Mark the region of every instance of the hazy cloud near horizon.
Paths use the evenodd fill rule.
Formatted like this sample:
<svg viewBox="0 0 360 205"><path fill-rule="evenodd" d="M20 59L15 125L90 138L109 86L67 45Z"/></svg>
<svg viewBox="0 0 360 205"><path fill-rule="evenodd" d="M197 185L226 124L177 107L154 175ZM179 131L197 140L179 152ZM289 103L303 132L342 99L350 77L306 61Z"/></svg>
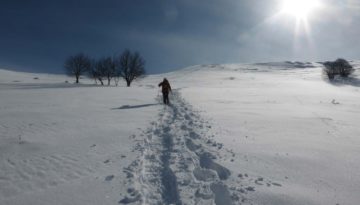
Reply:
<svg viewBox="0 0 360 205"><path fill-rule="evenodd" d="M296 19L290 16L278 15L280 5L282 0L201 0L197 1L189 0L112 0L104 1L86 0L72 1L68 0L60 1L32 1L4 0L0 8L0 21L1 25L0 40L0 67L27 71L50 72L62 72L62 65L67 56L80 52L96 57L119 54L126 48L139 51L146 60L148 73L160 73L196 64L221 63L258 62L286 60L301 60L312 61L332 59L342 57L359 60L360 43L358 39L360 35L360 4L355 0L321 0L326 7L318 10L308 20L308 31L301 27L295 32Z"/></svg>

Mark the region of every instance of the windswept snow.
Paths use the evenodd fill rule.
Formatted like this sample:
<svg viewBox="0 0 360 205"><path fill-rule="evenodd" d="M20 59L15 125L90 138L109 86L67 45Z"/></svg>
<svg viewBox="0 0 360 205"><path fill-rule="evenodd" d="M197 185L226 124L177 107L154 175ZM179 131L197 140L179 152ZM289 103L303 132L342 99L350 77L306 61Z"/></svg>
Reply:
<svg viewBox="0 0 360 205"><path fill-rule="evenodd" d="M9 205L38 204L212 204L216 205L233 204L299 204L350 205L359 203L360 181L360 141L359 136L360 104L358 72L348 80L337 79L329 83L322 75L320 65L316 63L287 62L234 65L200 65L161 75L153 75L134 83L132 87L106 87L95 86L88 79L81 79L81 86L72 84L73 79L59 75L31 74L0 70L0 204ZM170 99L171 106L162 105L157 84L166 76L174 89Z"/></svg>

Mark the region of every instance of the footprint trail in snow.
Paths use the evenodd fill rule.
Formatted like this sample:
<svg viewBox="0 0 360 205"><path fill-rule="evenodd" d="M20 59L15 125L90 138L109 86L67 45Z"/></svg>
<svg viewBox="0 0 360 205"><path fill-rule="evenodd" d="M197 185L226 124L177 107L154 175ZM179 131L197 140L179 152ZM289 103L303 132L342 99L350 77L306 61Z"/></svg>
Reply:
<svg viewBox="0 0 360 205"><path fill-rule="evenodd" d="M130 191L126 197L119 201L120 204L136 203L149 204L214 204L218 205L223 204L234 204L226 182L231 174L230 170L216 162L219 154L213 144L207 143L209 139L204 136L208 127L198 114L192 110L191 106L184 101L178 92L174 91L172 98L171 105L166 107L160 112L158 121L152 123L152 127L147 130L144 142L137 145L137 149L142 151L142 157L133 162L125 171L133 187L129 188Z"/></svg>

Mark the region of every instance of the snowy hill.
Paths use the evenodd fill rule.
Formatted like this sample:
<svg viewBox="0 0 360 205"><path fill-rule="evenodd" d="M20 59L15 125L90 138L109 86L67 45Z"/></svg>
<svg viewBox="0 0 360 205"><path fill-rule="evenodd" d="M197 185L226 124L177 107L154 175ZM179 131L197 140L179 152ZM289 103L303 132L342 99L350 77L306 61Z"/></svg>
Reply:
<svg viewBox="0 0 360 205"><path fill-rule="evenodd" d="M338 79L331 83L322 76L321 65L316 63L284 62L234 65L200 65L169 73L149 76L134 83L132 87L107 87L95 86L89 79L81 79L81 86L73 85L73 79L59 75L32 74L0 70L0 204L18 205L29 204L45 205L50 204L207 204L296 204L300 205L307 204L358 204L360 200L360 163L359 115L360 111L359 79L357 70L352 78L345 80ZM156 85L166 76L172 85L171 106L161 105L161 95ZM357 68L360 63L353 62Z"/></svg>

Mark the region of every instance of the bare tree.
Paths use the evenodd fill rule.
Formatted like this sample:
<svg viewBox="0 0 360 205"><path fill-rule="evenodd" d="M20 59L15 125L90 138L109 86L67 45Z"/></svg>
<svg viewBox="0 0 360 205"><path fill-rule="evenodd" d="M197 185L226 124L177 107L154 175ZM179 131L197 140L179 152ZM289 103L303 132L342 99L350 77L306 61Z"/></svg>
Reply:
<svg viewBox="0 0 360 205"><path fill-rule="evenodd" d="M95 60L91 60L91 64L90 68L88 72L90 78L94 79L95 83L96 84L97 84L98 76L98 74L95 68L96 62Z"/></svg>
<svg viewBox="0 0 360 205"><path fill-rule="evenodd" d="M102 84L100 85L104 85L103 81L104 75L102 64L95 60L93 60L91 65L91 69L89 71L90 77L94 79L97 84L97 80L98 81Z"/></svg>
<svg viewBox="0 0 360 205"><path fill-rule="evenodd" d="M81 53L74 56L70 56L65 62L64 66L68 75L71 76L75 76L76 80L76 83L79 83L79 80L80 76L87 72L90 69L91 65L91 60L85 55Z"/></svg>
<svg viewBox="0 0 360 205"><path fill-rule="evenodd" d="M110 84L111 80L114 76L116 72L115 64L112 58L110 57L108 57L103 59L99 62L103 65L104 71L104 76L107 78L108 82L108 87Z"/></svg>
<svg viewBox="0 0 360 205"><path fill-rule="evenodd" d="M132 81L144 75L145 73L145 62L138 52L135 52L133 55L130 50L125 50L119 57L117 60L116 65L116 74L121 77L126 81L128 87L130 87Z"/></svg>
<svg viewBox="0 0 360 205"><path fill-rule="evenodd" d="M339 75L342 77L347 77L354 72L353 66L347 61L344 59L342 59L340 58L335 61L328 61L322 64L326 67L324 67L324 72L328 75L329 79L334 79L335 75Z"/></svg>
<svg viewBox="0 0 360 205"><path fill-rule="evenodd" d="M89 74L96 82L97 80L102 84L100 85L104 85L104 79L107 79L108 83L109 86L111 82L111 80L115 75L115 64L112 58L110 57L106 57L108 58L104 58L97 60L99 61L93 61Z"/></svg>

